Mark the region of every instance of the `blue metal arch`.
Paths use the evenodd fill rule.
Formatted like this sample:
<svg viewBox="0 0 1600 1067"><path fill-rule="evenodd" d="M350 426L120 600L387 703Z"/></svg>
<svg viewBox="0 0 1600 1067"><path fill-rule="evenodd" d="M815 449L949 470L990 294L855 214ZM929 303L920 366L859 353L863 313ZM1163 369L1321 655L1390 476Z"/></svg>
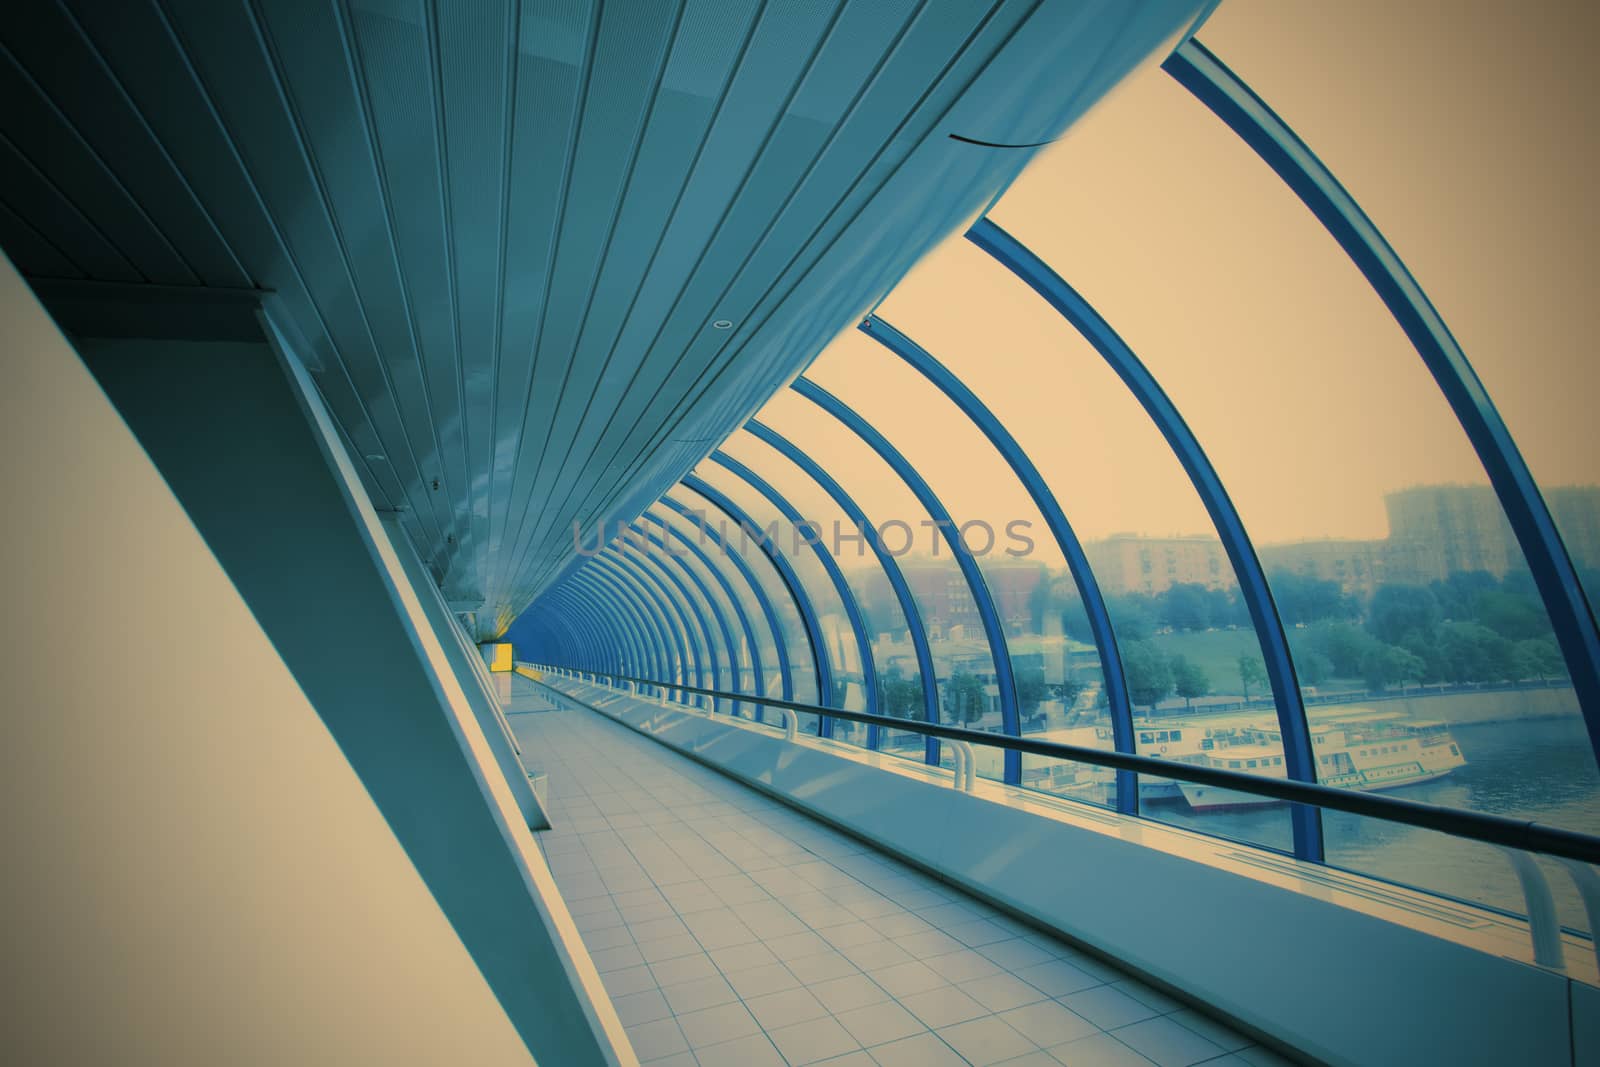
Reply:
<svg viewBox="0 0 1600 1067"><path fill-rule="evenodd" d="M832 583L844 609L856 643L862 671L867 713L877 714L878 709L878 681L875 662L863 617L854 594L837 563L822 545L813 541L810 547ZM719 449L712 452L710 459L742 479L771 503L794 528L806 520L777 489L747 466ZM868 748L877 748L877 727L869 727ZM832 736L831 728L824 736Z"/></svg>
<svg viewBox="0 0 1600 1067"><path fill-rule="evenodd" d="M750 589L766 620L773 639L773 645L778 662L782 700L793 700L793 690L785 632L764 587L742 555L725 541L716 528L701 524L700 529L713 541L722 555L733 563ZM687 520L696 522L694 511L670 496L662 496L660 502ZM758 718L764 718L764 710L758 709Z"/></svg>
<svg viewBox="0 0 1600 1067"><path fill-rule="evenodd" d="M596 633L590 620L573 612L564 613L564 621L573 646L572 662L587 670L595 669L600 663L596 646Z"/></svg>
<svg viewBox="0 0 1600 1067"><path fill-rule="evenodd" d="M633 573L631 569L604 552L591 559L590 566L599 568L628 589L656 615L663 632L667 634L676 649L680 671L672 680L680 684L695 684L703 687L704 677L699 655L685 621L680 618L670 603ZM680 692L678 696L680 703L699 705L701 698Z"/></svg>
<svg viewBox="0 0 1600 1067"><path fill-rule="evenodd" d="M550 602L563 617L569 631L582 633L587 648L593 650L587 661L596 664L607 662L617 658L619 652L616 635L607 632L609 628L598 624L595 614L603 616L607 613L596 605L571 598L564 600L562 591L556 591Z"/></svg>
<svg viewBox="0 0 1600 1067"><path fill-rule="evenodd" d="M733 585L722 571L695 542L680 530L647 508L644 516L654 521L659 528L677 538L699 561L718 583L738 619L749 649L749 656L757 696L766 696L766 682L760 649L748 615ZM666 544L661 542L662 551L667 551Z"/></svg>
<svg viewBox="0 0 1600 1067"><path fill-rule="evenodd" d="M1600 762L1600 640L1593 609L1545 501L1510 432L1458 342L1407 267L1377 227L1319 158L1259 96L1200 42L1190 38L1165 61L1162 67L1252 148L1302 200L1359 268L1411 341L1449 403L1486 470L1542 596L1565 659L1596 757Z"/></svg>
<svg viewBox="0 0 1600 1067"><path fill-rule="evenodd" d="M614 609L592 597L585 599L578 596L575 590L565 585L551 591L550 602L557 604L569 604L569 613L590 615L587 621L593 622L592 615L597 614L606 620L606 625L598 628L608 632L608 636L615 647L611 654L617 661L626 664L633 660L633 637L620 618L616 618Z"/></svg>
<svg viewBox="0 0 1600 1067"><path fill-rule="evenodd" d="M580 579L575 576L551 592L551 600L558 605L565 603L570 604L569 613L597 613L610 621L610 626L629 636L631 641L641 648L649 647L640 643L640 637L634 623L633 614L622 602L615 600L592 579Z"/></svg>
<svg viewBox="0 0 1600 1067"><path fill-rule="evenodd" d="M836 418L878 453L913 492L943 535L969 586L987 637L995 667L1001 704L1002 732L1010 736L1020 736L1020 715L1014 675L1004 632L989 589L978 565L962 541L947 510L928 484L897 449L880 433L852 409L819 385L802 377L792 383L791 388ZM1019 784L1021 777L1020 753L1008 750L1004 753L1003 780L1009 784Z"/></svg>
<svg viewBox="0 0 1600 1067"><path fill-rule="evenodd" d="M939 722L939 704L936 671L920 610L894 556L885 550L875 528L853 498L817 463L785 437L752 417L745 425L745 429L784 455L821 486L859 530L880 564L906 618L917 663L925 706L925 720L931 722ZM940 741L928 736L925 740L925 762L936 766L940 760Z"/></svg>
<svg viewBox="0 0 1600 1067"><path fill-rule="evenodd" d="M701 687L718 688L714 684L709 686L706 668L708 660L712 667L710 682L715 682L718 676L714 653L709 646L710 634L694 605L682 605L673 594L672 590L643 559L637 558L614 544L607 550L609 558L623 567L638 580L657 601L661 603L680 627L694 667L695 684ZM699 694L691 694L689 702L697 706L706 706L707 698ZM710 705L715 708L715 698Z"/></svg>
<svg viewBox="0 0 1600 1067"><path fill-rule="evenodd" d="M736 692L741 690L742 667L743 661L725 613L706 583L686 561L683 553L675 553L670 550L665 539L650 531L648 522L640 521L646 517L642 517L630 525L653 544L686 575L709 607L721 633L728 656L732 680L726 689ZM735 701L731 713L738 714L739 704ZM734 610L742 615L736 602L731 602ZM671 528L663 526L664 531Z"/></svg>
<svg viewBox="0 0 1600 1067"><path fill-rule="evenodd" d="M664 576L678 591L698 625L711 671L712 689L724 690L720 660L716 647L716 638L699 603L693 597L688 586L659 560L633 546L628 546L625 537L620 543L623 547L619 550L622 555L632 555L641 569L651 575L660 585L660 578ZM718 698L711 698L711 708L714 713L718 706ZM722 628L724 638L729 637L725 623ZM731 638L729 640L731 654Z"/></svg>
<svg viewBox="0 0 1600 1067"><path fill-rule="evenodd" d="M668 684L681 684L687 681L687 659L678 636L655 605L629 582L601 564L603 558L597 555L591 558L584 568L574 573L574 577L587 576L608 588L613 594L632 606L634 611L642 620L665 669L657 678ZM668 689L667 698L681 703L686 702L686 695L678 690Z"/></svg>
<svg viewBox="0 0 1600 1067"><path fill-rule="evenodd" d="M592 576L573 576L559 588L586 604L594 600L594 608L610 620L612 625L623 632L634 649L634 660L638 667L635 677L659 678L664 670L658 660L658 650L646 633L636 609L630 609L625 601L618 600ZM591 592L580 593L581 587L587 587Z"/></svg>
<svg viewBox="0 0 1600 1067"><path fill-rule="evenodd" d="M980 219L968 230L966 237L1002 264L1055 308L1102 356L1138 400L1171 447L1193 483L1212 520L1230 560L1262 646L1264 664L1272 687L1283 746L1286 771L1291 779L1315 783L1315 765L1304 706L1282 623L1259 561L1237 511L1203 449L1165 392L1123 339L1090 304L1026 246L989 219ZM1290 805L1296 857L1320 862L1324 858L1320 814L1316 807Z"/></svg>
<svg viewBox="0 0 1600 1067"><path fill-rule="evenodd" d="M810 645L817 682L818 706L832 706L835 697L830 665L825 649L825 639L811 603L789 561L771 546L764 536L755 541L779 573L802 619ZM721 510L744 530L760 530L734 502L708 483L691 473L682 478L682 483L692 489ZM831 722L825 717L819 717L818 730L820 736L830 736Z"/></svg>
<svg viewBox="0 0 1600 1067"><path fill-rule="evenodd" d="M1117 642L1103 595L1082 547L1046 481L1010 432L970 389L920 345L882 319L870 317L858 327L918 371L951 400L990 441L1021 482L1040 511L1062 551L1079 592L1099 652L1116 751L1130 753L1136 752L1131 706ZM1137 775L1128 771L1117 771L1117 810L1130 815L1138 812Z"/></svg>
<svg viewBox="0 0 1600 1067"><path fill-rule="evenodd" d="M541 608L541 616L531 624L534 638L532 645L534 655L541 660L564 661L566 657L565 645L558 640L558 636L548 617L548 610Z"/></svg>

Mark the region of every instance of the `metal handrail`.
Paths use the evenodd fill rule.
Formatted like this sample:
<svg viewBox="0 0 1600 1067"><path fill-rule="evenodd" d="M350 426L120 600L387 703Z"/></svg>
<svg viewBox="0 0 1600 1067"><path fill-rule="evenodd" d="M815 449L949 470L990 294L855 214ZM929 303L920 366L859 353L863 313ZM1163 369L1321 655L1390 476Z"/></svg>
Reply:
<svg viewBox="0 0 1600 1067"><path fill-rule="evenodd" d="M721 691L603 672L582 671L593 677L653 686L925 734L939 738L1140 773L1197 784L1228 788L1234 791L1400 823L1492 845L1600 865L1600 838L1527 820L1454 809L1426 803L1284 779L1267 779L1241 772L1201 766L1154 757L1107 751L1063 743L948 726L916 719L903 719L748 694Z"/></svg>

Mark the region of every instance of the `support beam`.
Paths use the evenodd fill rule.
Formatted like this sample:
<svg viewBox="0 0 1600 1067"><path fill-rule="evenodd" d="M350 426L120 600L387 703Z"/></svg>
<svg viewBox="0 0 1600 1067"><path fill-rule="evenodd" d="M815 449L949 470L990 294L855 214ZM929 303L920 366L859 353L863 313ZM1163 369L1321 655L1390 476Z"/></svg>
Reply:
<svg viewBox="0 0 1600 1067"><path fill-rule="evenodd" d="M462 687L358 480L307 373L266 343L79 338L78 351L159 469L343 751L536 1059L551 1064L614 1064L632 1060L625 1035L546 866L498 770Z"/></svg>

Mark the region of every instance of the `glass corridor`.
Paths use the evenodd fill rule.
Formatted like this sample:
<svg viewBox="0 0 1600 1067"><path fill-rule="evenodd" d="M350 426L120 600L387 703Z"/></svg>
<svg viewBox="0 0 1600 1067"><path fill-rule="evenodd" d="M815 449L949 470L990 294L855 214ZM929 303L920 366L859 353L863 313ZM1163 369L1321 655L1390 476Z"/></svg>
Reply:
<svg viewBox="0 0 1600 1067"><path fill-rule="evenodd" d="M1163 65L1140 72L1030 168L981 220L944 245L636 521L573 530L581 558L512 628L520 659L673 684L964 727L1356 790L1600 834L1600 647L1588 598L1600 569L1600 457L1572 447L1588 425L1582 405L1541 390L1575 381L1561 340L1505 336L1472 303L1502 268L1484 255L1448 265L1425 233L1382 234L1373 219L1411 220L1407 161L1355 153L1336 107L1294 80L1295 65L1334 61L1265 50L1226 5ZM1302 813L1237 792L980 746L980 776L1521 913L1517 875L1493 847L1352 815ZM806 715L801 730L913 760L953 766L952 748L914 732ZM1563 926L1589 927L1573 883L1554 862L1547 868ZM750 718L772 715L757 704L667 690L667 697ZM1356 42L1347 69L1323 71L1333 81L1365 69ZM1440 147L1432 181L1460 161Z"/></svg>

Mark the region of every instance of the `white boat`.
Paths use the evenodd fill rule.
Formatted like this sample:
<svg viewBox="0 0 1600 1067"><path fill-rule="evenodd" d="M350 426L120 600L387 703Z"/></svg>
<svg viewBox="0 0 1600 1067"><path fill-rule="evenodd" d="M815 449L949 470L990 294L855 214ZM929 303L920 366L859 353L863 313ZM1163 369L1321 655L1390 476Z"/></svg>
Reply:
<svg viewBox="0 0 1600 1067"><path fill-rule="evenodd" d="M1357 709L1365 713L1324 720L1310 726L1320 785L1375 792L1442 778L1467 762L1444 722L1405 720ZM1185 758L1185 762L1272 778L1287 777L1277 730L1245 729L1216 742L1210 749ZM1274 799L1213 786L1177 782L1178 791L1194 811L1263 806L1280 803Z"/></svg>

